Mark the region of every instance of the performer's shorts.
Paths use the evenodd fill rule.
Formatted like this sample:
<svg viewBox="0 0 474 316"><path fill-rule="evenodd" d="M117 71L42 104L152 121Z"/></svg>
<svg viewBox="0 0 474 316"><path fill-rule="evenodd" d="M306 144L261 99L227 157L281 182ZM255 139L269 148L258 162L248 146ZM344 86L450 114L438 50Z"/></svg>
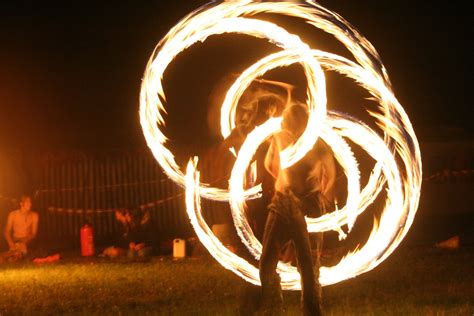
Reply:
<svg viewBox="0 0 474 316"><path fill-rule="evenodd" d="M317 217L324 213L321 210L319 198L318 194L314 193L303 197L299 197L294 194L291 190L288 189L283 192L276 191L273 197L270 205L268 206L269 212L272 212L279 217L286 223L290 223L295 216L300 216Z"/></svg>

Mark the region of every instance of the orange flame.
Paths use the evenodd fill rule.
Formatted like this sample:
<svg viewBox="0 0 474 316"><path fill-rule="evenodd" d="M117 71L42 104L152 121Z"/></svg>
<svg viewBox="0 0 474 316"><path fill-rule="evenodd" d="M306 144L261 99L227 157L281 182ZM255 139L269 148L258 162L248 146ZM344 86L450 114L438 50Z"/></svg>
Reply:
<svg viewBox="0 0 474 316"><path fill-rule="evenodd" d="M366 244L345 256L336 266L320 268L320 281L322 285L333 284L373 269L394 251L408 231L413 221L419 201L421 182L421 156L418 142L408 117L393 93L387 73L374 47L347 22L343 18L311 0L274 2L230 1L207 5L191 13L170 30L155 49L146 68L140 94L140 120L145 138L156 159L170 178L186 188L187 211L197 235L210 252L221 264L249 282L260 285L258 270L251 264L227 250L213 234L201 216L200 197L230 202L235 226L243 242L258 260L263 246L255 237L244 215L246 199L257 198L261 191L260 183L245 191L244 183L248 166L257 148L264 140L280 130L281 118L271 118L251 132L239 151L229 182L229 191L200 183L195 159L189 162L185 176L166 147L167 139L160 128L164 126L165 98L162 83L163 74L168 66L180 52L197 42L206 40L212 34L239 33L267 39L283 50L263 58L242 73L227 92L221 111L221 130L223 137L228 136L234 127L236 109L239 99L250 84L271 69L297 63L302 65L308 82L307 99L309 118L305 132L293 146L280 153L283 168L291 166L306 154L320 137L331 147L348 180L348 198L344 207L315 219L307 218L309 232L336 231L344 238L341 227L347 225L349 232L357 218L374 200L386 183L387 187L386 204L379 221L374 227ZM383 139L365 124L343 114L327 110L324 71L335 71L352 79L371 94L379 104L379 113L369 112L384 133ZM272 23L254 18L257 13L279 14L298 18L334 36L352 53L355 62L334 54L312 49L297 36ZM357 161L345 139L349 139L362 148L375 160L376 164L367 184L361 191ZM299 275L294 267L279 262L278 269L284 289L300 289Z"/></svg>

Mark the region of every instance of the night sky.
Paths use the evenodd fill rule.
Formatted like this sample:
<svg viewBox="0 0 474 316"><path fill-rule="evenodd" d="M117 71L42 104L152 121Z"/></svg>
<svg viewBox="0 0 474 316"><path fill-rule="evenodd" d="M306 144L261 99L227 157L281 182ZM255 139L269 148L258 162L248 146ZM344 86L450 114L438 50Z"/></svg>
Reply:
<svg viewBox="0 0 474 316"><path fill-rule="evenodd" d="M138 97L141 78L148 59L154 47L172 26L189 12L206 1L82 2L42 2L4 1L0 8L0 147L46 150L113 148L132 148L145 146L138 119ZM451 127L452 137L472 137L471 75L472 71L472 13L459 0L439 3L427 1L336 1L319 1L344 17L372 42L379 52L391 78L395 92L410 117L421 140L433 140L442 136L440 126ZM184 125L190 130L203 128L198 119L205 117L206 107L199 105L206 102L212 89L212 82L228 72L237 72L248 67L250 58L270 50L267 43L253 45L253 40L227 37L211 39L209 44L184 53L170 69L165 88L169 87L169 101L180 103L169 117L174 125L168 132L180 139L179 131ZM183 115L183 104L196 110L196 115Z"/></svg>

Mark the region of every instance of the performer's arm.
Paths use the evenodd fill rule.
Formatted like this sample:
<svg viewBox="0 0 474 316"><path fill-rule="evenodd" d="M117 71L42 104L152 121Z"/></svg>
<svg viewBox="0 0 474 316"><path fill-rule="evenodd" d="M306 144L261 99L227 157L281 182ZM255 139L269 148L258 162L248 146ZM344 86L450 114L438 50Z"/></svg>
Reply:
<svg viewBox="0 0 474 316"><path fill-rule="evenodd" d="M267 153L265 159L264 166L265 164L265 169L276 179L277 179L279 170L279 155L278 148L276 148L276 143L275 138L273 138L270 145Z"/></svg>
<svg viewBox="0 0 474 316"><path fill-rule="evenodd" d="M322 166L324 166L323 171L323 177L322 181L321 190L324 195L328 201L334 201L335 194L334 189L335 182L336 176L336 166L334 158L333 158L331 154L330 157L326 159L325 160L326 163Z"/></svg>
<svg viewBox="0 0 474 316"><path fill-rule="evenodd" d="M243 126L239 125L240 126L237 126L233 129L228 137L224 139L220 145L221 147L226 149L233 148L237 151L239 150L243 142L246 135L246 133Z"/></svg>

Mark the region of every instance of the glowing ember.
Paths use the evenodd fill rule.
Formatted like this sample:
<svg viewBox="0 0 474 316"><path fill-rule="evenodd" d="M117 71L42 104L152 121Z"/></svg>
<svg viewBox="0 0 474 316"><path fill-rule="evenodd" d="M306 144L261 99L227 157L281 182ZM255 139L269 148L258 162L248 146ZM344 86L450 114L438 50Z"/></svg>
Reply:
<svg viewBox="0 0 474 316"><path fill-rule="evenodd" d="M385 207L378 223L374 223L374 227L366 244L345 256L335 267L321 267L320 280L322 285L333 284L373 269L395 250L411 226L418 205L421 183L421 159L418 142L408 117L394 95L385 69L374 47L341 17L313 2L271 2L229 1L205 6L193 12L176 25L157 46L146 68L140 95L140 120L146 140L156 159L170 178L186 189L186 201L187 211L197 235L217 261L249 282L260 285L257 268L231 252L214 236L201 215L200 197L230 202L234 222L241 239L258 260L263 247L255 237L244 215L246 199L259 197L261 185L244 190L244 179L251 160L259 145L274 133L280 131L281 118L272 118L250 133L238 153L229 183L229 191L200 183L195 159L189 162L185 176L179 168L172 153L165 147L167 140L162 132L165 95L162 86L162 77L167 67L180 52L212 35L227 33L239 33L266 39L280 47L282 51L265 57L243 72L228 91L221 109L221 129L223 137L227 137L235 126L236 109L239 99L252 82L271 69L297 63L302 65L308 82L307 101L309 116L306 130L293 146L280 153L282 167L286 168L297 162L309 151L320 136L331 147L348 180L348 195L345 207L315 219L307 218L309 232L338 231L341 239L346 236L341 227L347 225L349 232L356 219L374 200L386 184L387 195ZM380 105L379 113L369 112L384 133L383 140L374 130L347 115L327 110L324 71L335 71L353 80L368 91ZM356 63L340 56L312 49L297 36L289 33L275 24L253 18L258 13L280 14L298 18L334 36L351 52ZM361 191L357 161L344 138L348 138L367 152L377 162L368 182ZM295 268L279 262L278 269L284 289L300 289L300 277ZM250 166L253 176L256 170Z"/></svg>

